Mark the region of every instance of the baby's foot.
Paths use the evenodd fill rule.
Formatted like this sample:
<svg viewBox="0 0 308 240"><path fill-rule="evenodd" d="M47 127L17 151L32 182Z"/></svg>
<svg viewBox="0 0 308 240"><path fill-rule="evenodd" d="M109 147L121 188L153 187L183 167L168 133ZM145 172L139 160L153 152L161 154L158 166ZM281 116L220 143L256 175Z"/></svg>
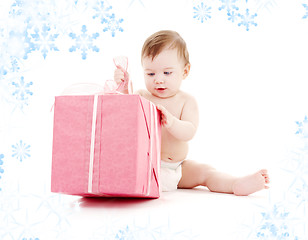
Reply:
<svg viewBox="0 0 308 240"><path fill-rule="evenodd" d="M233 191L235 195L242 196L246 196L253 193L263 189L267 189L269 188L266 184L270 183L269 182L269 177L267 171L268 170L263 169L254 174L243 177L237 179L233 185Z"/></svg>

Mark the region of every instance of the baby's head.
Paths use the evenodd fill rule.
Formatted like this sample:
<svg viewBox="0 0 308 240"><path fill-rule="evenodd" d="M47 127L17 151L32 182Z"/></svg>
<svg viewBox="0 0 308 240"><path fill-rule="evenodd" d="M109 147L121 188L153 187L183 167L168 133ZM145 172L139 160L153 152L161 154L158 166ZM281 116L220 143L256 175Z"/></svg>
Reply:
<svg viewBox="0 0 308 240"><path fill-rule="evenodd" d="M189 54L186 45L185 41L183 39L177 32L169 30L163 30L155 33L148 37L144 43L142 50L141 57L142 61L145 57L149 57L153 59L152 60L164 50L169 49L175 49L177 50L179 59L183 60L184 66L190 63L189 60Z"/></svg>
<svg viewBox="0 0 308 240"><path fill-rule="evenodd" d="M186 43L178 33L173 31L160 31L151 35L145 42L142 49L141 59L144 72L145 84L150 93L161 98L168 98L174 96L179 92L182 81L184 79L188 76L190 69L189 55L187 50Z"/></svg>

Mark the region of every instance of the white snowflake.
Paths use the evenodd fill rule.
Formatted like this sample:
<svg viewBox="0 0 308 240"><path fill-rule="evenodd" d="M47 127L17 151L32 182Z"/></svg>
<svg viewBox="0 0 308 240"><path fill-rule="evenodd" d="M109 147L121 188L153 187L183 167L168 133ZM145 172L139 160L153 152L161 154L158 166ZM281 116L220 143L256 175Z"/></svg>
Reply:
<svg viewBox="0 0 308 240"><path fill-rule="evenodd" d="M277 6L277 4L275 0L255 0L256 6L257 4L257 9L258 11L261 10L265 9L269 11L270 13L271 8L273 8Z"/></svg>

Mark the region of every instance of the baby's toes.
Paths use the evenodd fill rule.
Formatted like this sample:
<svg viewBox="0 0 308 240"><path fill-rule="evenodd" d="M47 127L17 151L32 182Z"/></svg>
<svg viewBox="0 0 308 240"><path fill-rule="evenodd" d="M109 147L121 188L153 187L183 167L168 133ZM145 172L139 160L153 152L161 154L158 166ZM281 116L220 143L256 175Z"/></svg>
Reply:
<svg viewBox="0 0 308 240"><path fill-rule="evenodd" d="M263 170L260 170L261 175L264 176L268 176L268 171L265 169L261 169Z"/></svg>
<svg viewBox="0 0 308 240"><path fill-rule="evenodd" d="M271 182L270 181L269 177L265 177L265 182L267 183Z"/></svg>

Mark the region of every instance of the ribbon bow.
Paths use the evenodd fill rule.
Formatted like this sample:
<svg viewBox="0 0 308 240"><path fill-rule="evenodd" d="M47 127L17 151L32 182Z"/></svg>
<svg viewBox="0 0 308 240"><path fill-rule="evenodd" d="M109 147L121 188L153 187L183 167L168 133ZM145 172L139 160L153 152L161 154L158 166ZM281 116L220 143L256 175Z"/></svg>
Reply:
<svg viewBox="0 0 308 240"><path fill-rule="evenodd" d="M124 74L124 79L118 86L117 83L113 80L106 80L105 82L104 89L104 93L107 94L121 93L123 91L128 90L128 94L132 94L131 82L130 81L128 71L127 72L128 66L128 58L123 56L118 56L120 57L115 57L113 60L116 67L121 70Z"/></svg>

